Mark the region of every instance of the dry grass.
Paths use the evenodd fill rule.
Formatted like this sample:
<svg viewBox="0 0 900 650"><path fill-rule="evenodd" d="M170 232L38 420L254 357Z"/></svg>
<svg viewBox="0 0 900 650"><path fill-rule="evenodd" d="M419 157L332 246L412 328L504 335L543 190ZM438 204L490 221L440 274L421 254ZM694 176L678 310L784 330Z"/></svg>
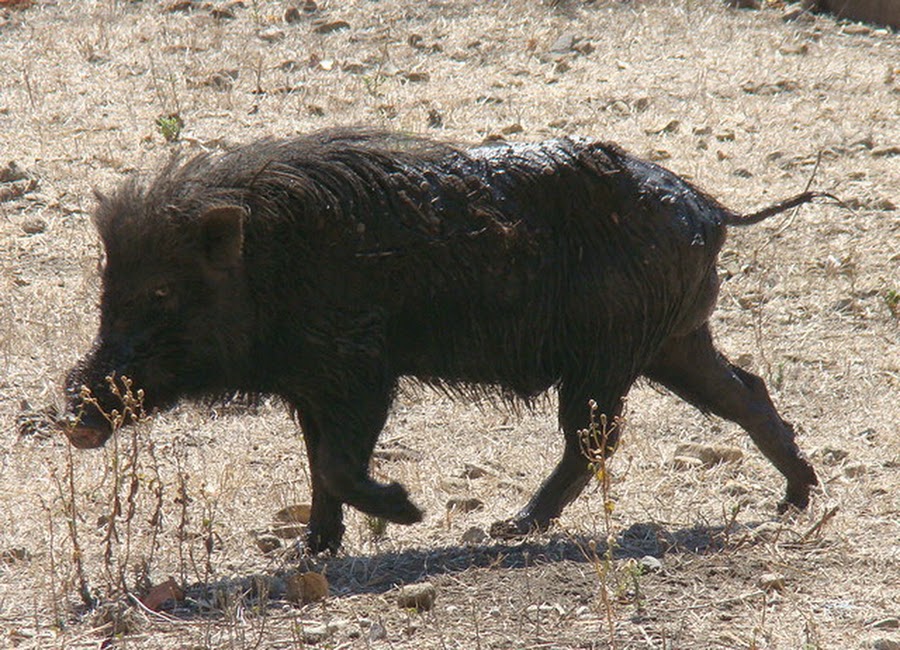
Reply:
<svg viewBox="0 0 900 650"><path fill-rule="evenodd" d="M0 452L0 646L64 648L92 647L179 648L383 647L400 648L870 648L877 639L900 641L900 631L874 624L900 614L900 307L900 166L886 148L900 145L900 39L887 32L854 33L826 18L786 25L777 11L728 11L712 0L638 0L631 2L319 1L319 12L285 25L283 3L246 0L233 19L213 19L207 6L188 13L163 11L172 2L36 2L27 10L0 10L0 164L12 159L39 180L36 190L0 202L0 419L7 443ZM331 596L322 603L297 607L283 600L283 577L300 566L287 550L264 557L253 540L281 506L308 500L308 477L301 439L278 403L211 410L186 404L120 436L103 452L72 452L60 437L19 436L16 419L59 401L60 378L89 344L96 325L98 243L90 226L91 187L108 188L130 170L151 168L177 146L196 152L267 134L288 134L346 123L376 124L471 142L506 131L508 138L533 139L571 132L605 137L662 160L736 208L748 211L805 187L821 154L813 185L841 196L854 211L821 205L732 234L720 262L726 279L714 325L723 350L766 378L783 413L794 422L824 481L809 512L782 521L772 518L782 482L735 425L705 418L671 397L641 386L630 395L627 435L612 464L609 494L592 487L565 514L557 531L520 545L462 544L461 534L516 511L562 451L551 400L535 414L516 415L418 390L404 392L381 440L418 450L420 460L376 461L376 474L405 482L429 516L414 528L390 526L379 540L361 514L349 513L345 553L317 565L331 580ZM746 450L742 464L679 470L670 463L675 445L685 440L726 443ZM126 595L170 577L187 589L187 600L161 614L145 611ZM438 586L435 609L423 615L398 609L393 600L394 586L426 579ZM559 63L544 55L565 31L592 45ZM179 143L166 143L156 120L177 113L184 121ZM447 513L445 502L460 494L483 499L483 510ZM318 35L313 20L347 20L350 29ZM647 554L661 557L662 571L643 574L634 561ZM757 582L767 572L784 576L784 590L765 591ZM603 505L612 498L613 548L608 549ZM467 462L489 470L482 478L460 478ZM257 35L273 28L283 35L270 43ZM104 606L85 608L85 590Z"/></svg>

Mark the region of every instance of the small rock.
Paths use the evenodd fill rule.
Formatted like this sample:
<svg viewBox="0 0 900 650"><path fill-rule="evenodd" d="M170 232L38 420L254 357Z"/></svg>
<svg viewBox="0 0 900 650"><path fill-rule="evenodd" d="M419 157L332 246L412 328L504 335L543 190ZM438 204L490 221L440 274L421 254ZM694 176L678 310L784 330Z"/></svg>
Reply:
<svg viewBox="0 0 900 650"><path fill-rule="evenodd" d="M408 72L402 73L402 77L408 81L412 83L422 83L430 81L430 73L423 71L410 71Z"/></svg>
<svg viewBox="0 0 900 650"><path fill-rule="evenodd" d="M750 489L744 484L734 480L730 480L725 483L724 490L727 494L734 496L741 496L749 493Z"/></svg>
<svg viewBox="0 0 900 650"><path fill-rule="evenodd" d="M871 627L878 629L900 629L900 618L896 617L891 617L879 620L872 623Z"/></svg>
<svg viewBox="0 0 900 650"><path fill-rule="evenodd" d="M851 478L857 478L863 476L868 473L868 469L866 465L862 463L856 463L845 466L843 472L846 477Z"/></svg>
<svg viewBox="0 0 900 650"><path fill-rule="evenodd" d="M432 609L436 596L436 588L429 582L423 582L402 587L398 593L397 600L399 607L407 609L415 609L420 612Z"/></svg>
<svg viewBox="0 0 900 650"><path fill-rule="evenodd" d="M873 640L871 648L874 650L900 650L900 640L889 638L881 638Z"/></svg>
<svg viewBox="0 0 900 650"><path fill-rule="evenodd" d="M519 123L514 123L501 128L501 133L504 135L511 135L521 133L524 131L524 127Z"/></svg>
<svg viewBox="0 0 900 650"><path fill-rule="evenodd" d="M277 536L270 534L261 534L256 537L255 542L262 553L267 554L271 553L277 550L282 546L281 542Z"/></svg>
<svg viewBox="0 0 900 650"><path fill-rule="evenodd" d="M549 52L555 54L564 54L573 50L579 38L573 33L564 33L557 38L549 48Z"/></svg>
<svg viewBox="0 0 900 650"><path fill-rule="evenodd" d="M471 463L465 463L462 475L463 478L476 479L491 475L491 471L484 467L483 466Z"/></svg>
<svg viewBox="0 0 900 650"><path fill-rule="evenodd" d="M456 493L468 490L469 486L467 481L459 478L447 477L441 479L439 484L443 491L449 493Z"/></svg>
<svg viewBox="0 0 900 650"><path fill-rule="evenodd" d="M346 61L341 64L341 70L350 74L362 74L369 70L369 66L364 63L356 61Z"/></svg>
<svg viewBox="0 0 900 650"><path fill-rule="evenodd" d="M648 151L647 156L648 159L655 162L665 161L671 158L671 153L664 149L655 149Z"/></svg>
<svg viewBox="0 0 900 650"><path fill-rule="evenodd" d="M305 644L318 644L323 642L330 636L331 632L328 625L322 624L310 624L302 626L302 639Z"/></svg>
<svg viewBox="0 0 900 650"><path fill-rule="evenodd" d="M744 453L738 448L719 445L708 445L696 443L685 443L678 446L675 451L675 456L693 458L700 460L704 466L711 467L721 463L735 463L741 461Z"/></svg>
<svg viewBox="0 0 900 650"><path fill-rule="evenodd" d="M886 146L874 148L870 151L871 156L876 158L893 156L900 155L900 145L892 145L890 146Z"/></svg>
<svg viewBox="0 0 900 650"><path fill-rule="evenodd" d="M382 640L386 638L387 634L386 630L383 624L379 622L373 622L367 634L367 639L370 641L375 641Z"/></svg>
<svg viewBox="0 0 900 650"><path fill-rule="evenodd" d="M641 567L642 573L652 573L662 571L662 562L657 558L651 555L646 555L639 560L638 565Z"/></svg>
<svg viewBox="0 0 900 650"><path fill-rule="evenodd" d="M30 176L26 171L17 165L14 161L10 161L4 168L0 169L0 183L5 183L28 179Z"/></svg>
<svg viewBox="0 0 900 650"><path fill-rule="evenodd" d="M849 456L849 452L845 450L829 446L825 446L821 450L819 455L825 463L833 465L845 460Z"/></svg>
<svg viewBox="0 0 900 650"><path fill-rule="evenodd" d="M760 576L757 583L760 588L767 592L777 591L780 592L784 591L785 587L785 579L783 575L776 573L767 573Z"/></svg>
<svg viewBox="0 0 900 650"><path fill-rule="evenodd" d="M427 123L430 128L440 128L444 125L442 113L436 109L430 109L428 113Z"/></svg>
<svg viewBox="0 0 900 650"><path fill-rule="evenodd" d="M286 9L284 15L284 22L288 24L296 24L302 20L302 15L300 10L296 7L293 6Z"/></svg>
<svg viewBox="0 0 900 650"><path fill-rule="evenodd" d="M790 6L782 13L782 20L785 22L808 23L814 22L815 20L814 16L799 6Z"/></svg>
<svg viewBox="0 0 900 650"><path fill-rule="evenodd" d="M0 202L10 201L18 198L33 191L37 188L38 182L36 178L23 181L6 183L0 188Z"/></svg>
<svg viewBox="0 0 900 650"><path fill-rule="evenodd" d="M373 458L389 462L400 461L412 461L416 462L424 459L424 454L420 451L397 442L387 444L385 447L376 449L373 453Z"/></svg>
<svg viewBox="0 0 900 650"><path fill-rule="evenodd" d="M666 133L675 133L680 129L681 123L678 119L672 119L663 124L658 125L649 129L645 129L645 134L650 135L660 135Z"/></svg>
<svg viewBox="0 0 900 650"><path fill-rule="evenodd" d="M258 32L258 37L265 42L272 43L282 40L285 36L285 32L277 27L269 27Z"/></svg>
<svg viewBox="0 0 900 650"><path fill-rule="evenodd" d="M291 523L308 524L310 519L311 511L311 505L304 503L287 506L276 512L274 516L276 520L285 523Z"/></svg>
<svg viewBox="0 0 900 650"><path fill-rule="evenodd" d="M807 43L788 43L790 44L785 44L779 47L779 52L786 55L806 55L809 50Z"/></svg>
<svg viewBox="0 0 900 650"><path fill-rule="evenodd" d="M196 8L199 4L194 0L183 0L181 1L175 2L167 6L164 10L166 13L189 12Z"/></svg>
<svg viewBox="0 0 900 650"><path fill-rule="evenodd" d="M0 563L7 564L12 564L27 561L31 559L32 555L27 549L20 547L12 547L14 548L9 548L0 552Z"/></svg>
<svg viewBox="0 0 900 650"><path fill-rule="evenodd" d="M334 21L326 21L315 24L312 31L318 34L327 34L342 30L349 29L350 25L347 21L341 20L336 20Z"/></svg>
<svg viewBox="0 0 900 650"><path fill-rule="evenodd" d="M866 25L858 23L851 23L843 26L841 31L846 34L853 35L867 35L872 32L872 28Z"/></svg>
<svg viewBox="0 0 900 650"><path fill-rule="evenodd" d="M323 600L327 598L329 588L327 580L323 574L312 572L292 574L286 580L286 592L285 596L288 601L301 605Z"/></svg>
<svg viewBox="0 0 900 650"><path fill-rule="evenodd" d="M231 20L237 18L234 12L231 8L225 7L221 8L215 8L210 11L210 15L217 20Z"/></svg>
<svg viewBox="0 0 900 650"><path fill-rule="evenodd" d="M446 505L447 511L454 511L466 513L482 509L484 508L484 502L477 498L473 497L455 497L448 500Z"/></svg>
<svg viewBox="0 0 900 650"><path fill-rule="evenodd" d="M681 470L699 469L705 465L700 459L684 456L673 456L672 463L673 468Z"/></svg>
<svg viewBox="0 0 900 650"><path fill-rule="evenodd" d="M488 537L486 532L482 529L478 527L470 527L461 537L461 541L466 544L477 545L482 544Z"/></svg>

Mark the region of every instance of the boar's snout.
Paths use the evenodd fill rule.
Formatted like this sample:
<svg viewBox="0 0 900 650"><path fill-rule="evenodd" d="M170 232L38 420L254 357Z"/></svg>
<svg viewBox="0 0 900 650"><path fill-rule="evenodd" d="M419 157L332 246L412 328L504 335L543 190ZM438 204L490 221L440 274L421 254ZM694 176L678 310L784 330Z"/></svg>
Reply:
<svg viewBox="0 0 900 650"><path fill-rule="evenodd" d="M80 449L88 449L102 447L112 434L112 425L94 405L82 402L74 408L70 407L70 414L61 423L64 432L73 446Z"/></svg>
<svg viewBox="0 0 900 650"><path fill-rule="evenodd" d="M65 391L67 398L66 417L60 422L64 432L73 446L82 449L102 447L112 434L113 429L111 424L100 408L106 408L107 402L112 403L112 395L108 388L101 383L88 381L87 362L83 360L79 365L72 369L66 379ZM90 388L92 400L85 399L84 387Z"/></svg>

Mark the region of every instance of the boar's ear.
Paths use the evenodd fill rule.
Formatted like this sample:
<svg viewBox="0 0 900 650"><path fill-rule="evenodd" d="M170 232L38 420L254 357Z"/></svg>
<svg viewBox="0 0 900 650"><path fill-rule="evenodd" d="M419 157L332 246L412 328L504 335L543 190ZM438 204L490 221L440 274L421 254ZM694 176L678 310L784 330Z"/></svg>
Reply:
<svg viewBox="0 0 900 650"><path fill-rule="evenodd" d="M243 207L230 205L211 208L205 211L200 217L201 239L207 261L215 268L227 268L236 265L239 261L241 256L243 243L243 221L246 213Z"/></svg>

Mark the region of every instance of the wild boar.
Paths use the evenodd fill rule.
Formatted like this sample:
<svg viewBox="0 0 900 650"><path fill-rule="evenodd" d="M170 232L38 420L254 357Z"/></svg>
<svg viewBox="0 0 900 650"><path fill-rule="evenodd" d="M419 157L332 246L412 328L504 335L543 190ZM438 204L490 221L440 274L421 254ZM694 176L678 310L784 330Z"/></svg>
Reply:
<svg viewBox="0 0 900 650"><path fill-rule="evenodd" d="M258 140L224 154L172 161L148 183L133 178L100 201L94 220L105 249L99 331L93 350L67 375L70 408L81 420L68 431L74 445L101 446L113 430L102 412L120 407L106 379L128 377L143 390L145 409L167 408L179 400L241 393L280 396L296 415L303 430L312 476L312 510L307 543L311 552L340 547L343 504L403 525L423 517L399 483L381 484L369 477L369 461L402 377L409 377L465 398L489 394L529 403L549 389L557 389L565 450L557 466L517 516L493 526L494 536L514 536L549 527L592 477L584 445L606 455L616 448L623 399L638 377L649 378L701 409L740 424L788 482L782 506L806 507L816 474L795 443L793 429L774 408L762 379L730 363L715 349L708 321L718 293L716 262L728 225L750 224L816 197L807 192L749 216L739 216L670 171L630 155L614 144L582 138L562 138L535 144L493 144L466 149L418 137L359 129L331 129L295 138ZM592 401L609 426L604 440L585 441L580 433L590 426ZM88 387L97 402L85 402L82 386Z"/></svg>

